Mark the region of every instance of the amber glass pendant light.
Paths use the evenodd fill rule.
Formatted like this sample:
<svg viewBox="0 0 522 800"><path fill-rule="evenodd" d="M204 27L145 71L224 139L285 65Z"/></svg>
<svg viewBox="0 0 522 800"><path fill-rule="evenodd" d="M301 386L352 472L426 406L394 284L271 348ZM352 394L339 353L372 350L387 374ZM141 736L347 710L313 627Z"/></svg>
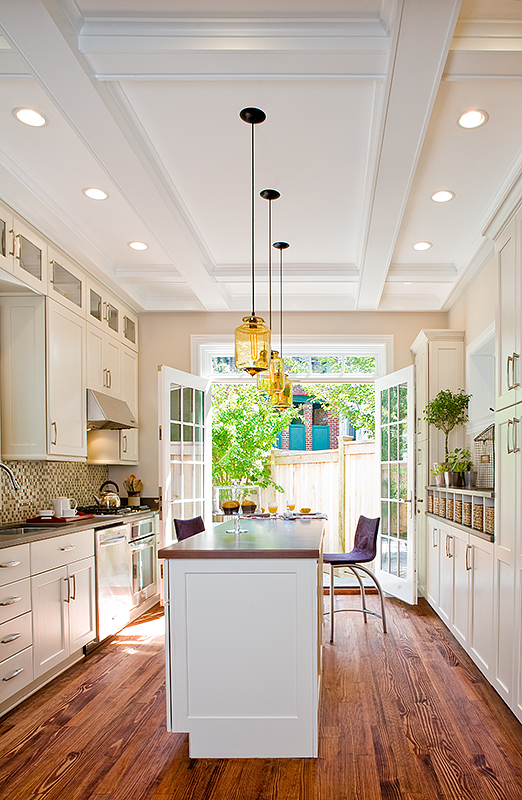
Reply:
<svg viewBox="0 0 522 800"><path fill-rule="evenodd" d="M284 410L292 407L293 399L292 385L288 377L284 371L284 362L282 349L283 335L283 250L287 249L290 245L285 242L276 242L272 246L279 250L280 258L280 336L280 350L277 358L274 359L274 365L273 370L271 362L270 402L273 407L279 410ZM274 378L272 381L272 372Z"/></svg>
<svg viewBox="0 0 522 800"><path fill-rule="evenodd" d="M268 369L270 361L270 330L265 324L264 319L255 315L255 259L254 236L255 225L254 208L254 135L255 125L262 123L267 117L262 110L255 108L245 108L240 113L240 118L251 126L251 278L252 308L250 316L243 317L243 323L235 329L235 362L236 368L244 370L253 375Z"/></svg>
<svg viewBox="0 0 522 800"><path fill-rule="evenodd" d="M268 263L269 325L270 331L272 328L272 201L280 198L280 193L274 189L265 189L260 192L260 196L268 201ZM257 376L257 390L268 395L270 394L271 376L274 365L274 361L279 355L277 351L272 350L269 369L258 373Z"/></svg>

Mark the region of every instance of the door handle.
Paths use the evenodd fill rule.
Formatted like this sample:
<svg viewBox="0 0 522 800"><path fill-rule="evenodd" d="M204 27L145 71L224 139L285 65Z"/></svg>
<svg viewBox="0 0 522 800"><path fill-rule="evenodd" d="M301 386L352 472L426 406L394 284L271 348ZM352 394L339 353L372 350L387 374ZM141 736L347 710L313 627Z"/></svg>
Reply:
<svg viewBox="0 0 522 800"><path fill-rule="evenodd" d="M517 379L518 373L518 362L520 355L514 352L512 356L512 373L513 379L511 388L515 388L520 385Z"/></svg>
<svg viewBox="0 0 522 800"><path fill-rule="evenodd" d="M67 598L64 598L64 602L70 603L71 599L70 582L70 581L69 577L65 577L63 581L67 583Z"/></svg>
<svg viewBox="0 0 522 800"><path fill-rule="evenodd" d="M507 390L511 390L513 387L510 375L510 364L512 364L512 356L508 356L507 358L506 365Z"/></svg>
<svg viewBox="0 0 522 800"><path fill-rule="evenodd" d="M470 557L472 554L472 547L469 543L466 547L465 564L466 570L468 571L472 569L472 566Z"/></svg>
<svg viewBox="0 0 522 800"><path fill-rule="evenodd" d="M520 447L518 445L518 423L521 421L515 417L513 417L513 448L512 453L517 453L520 451Z"/></svg>
<svg viewBox="0 0 522 800"><path fill-rule="evenodd" d="M437 536L436 537L437 531L439 529L433 528L432 531L432 545L434 548L438 547Z"/></svg>
<svg viewBox="0 0 522 800"><path fill-rule="evenodd" d="M7 682L13 679L25 670L23 669L25 668L21 667L17 669L16 669L8 676L3 677L2 680Z"/></svg>
<svg viewBox="0 0 522 800"><path fill-rule="evenodd" d="M513 424L513 420L509 419L507 422L507 433L506 440L507 454L512 454L513 450L510 446L510 428L511 430Z"/></svg>
<svg viewBox="0 0 522 800"><path fill-rule="evenodd" d="M23 597L19 596L14 596L12 597L2 601L0 601L0 606L5 607L5 606L9 606L21 601Z"/></svg>
<svg viewBox="0 0 522 800"><path fill-rule="evenodd" d="M13 633L11 634L6 636L0 640L1 645L2 644L7 644L11 643L16 640L22 636L22 633Z"/></svg>
<svg viewBox="0 0 522 800"><path fill-rule="evenodd" d="M13 568L20 565L22 563L19 561L8 561L10 562L6 562L0 563L0 568Z"/></svg>

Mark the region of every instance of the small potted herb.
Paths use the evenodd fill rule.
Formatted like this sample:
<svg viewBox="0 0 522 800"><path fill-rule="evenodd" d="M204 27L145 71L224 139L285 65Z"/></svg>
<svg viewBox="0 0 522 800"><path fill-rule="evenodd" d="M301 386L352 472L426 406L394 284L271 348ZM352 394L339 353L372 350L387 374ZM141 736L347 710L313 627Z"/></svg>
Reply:
<svg viewBox="0 0 522 800"><path fill-rule="evenodd" d="M435 478L435 482L437 486L441 487L445 485L445 475L447 474L448 466L446 463L435 463L430 471L430 472Z"/></svg>

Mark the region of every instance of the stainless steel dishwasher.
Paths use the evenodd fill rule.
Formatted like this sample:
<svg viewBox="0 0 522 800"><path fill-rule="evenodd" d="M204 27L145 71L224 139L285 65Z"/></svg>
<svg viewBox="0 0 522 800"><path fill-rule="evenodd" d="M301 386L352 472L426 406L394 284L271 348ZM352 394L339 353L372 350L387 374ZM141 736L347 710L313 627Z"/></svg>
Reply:
<svg viewBox="0 0 522 800"><path fill-rule="evenodd" d="M96 533L97 599L97 644L107 637L121 630L130 620L130 612L134 605L132 579L129 554L130 524L118 524L109 527L97 528Z"/></svg>

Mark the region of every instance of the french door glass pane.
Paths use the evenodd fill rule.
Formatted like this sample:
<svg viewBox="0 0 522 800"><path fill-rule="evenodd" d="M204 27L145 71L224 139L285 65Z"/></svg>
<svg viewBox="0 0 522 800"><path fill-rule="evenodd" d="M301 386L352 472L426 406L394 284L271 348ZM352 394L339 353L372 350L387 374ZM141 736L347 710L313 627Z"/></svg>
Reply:
<svg viewBox="0 0 522 800"><path fill-rule="evenodd" d="M0 219L0 254L6 258L7 253L6 248L6 225L5 221Z"/></svg>
<svg viewBox="0 0 522 800"><path fill-rule="evenodd" d="M401 548L406 547L408 508L406 504L408 479L406 460L408 447L407 440L407 385L399 385L383 389L380 394L381 440L381 533L382 537L381 569L395 575L406 570L407 549L399 550L399 539Z"/></svg>

